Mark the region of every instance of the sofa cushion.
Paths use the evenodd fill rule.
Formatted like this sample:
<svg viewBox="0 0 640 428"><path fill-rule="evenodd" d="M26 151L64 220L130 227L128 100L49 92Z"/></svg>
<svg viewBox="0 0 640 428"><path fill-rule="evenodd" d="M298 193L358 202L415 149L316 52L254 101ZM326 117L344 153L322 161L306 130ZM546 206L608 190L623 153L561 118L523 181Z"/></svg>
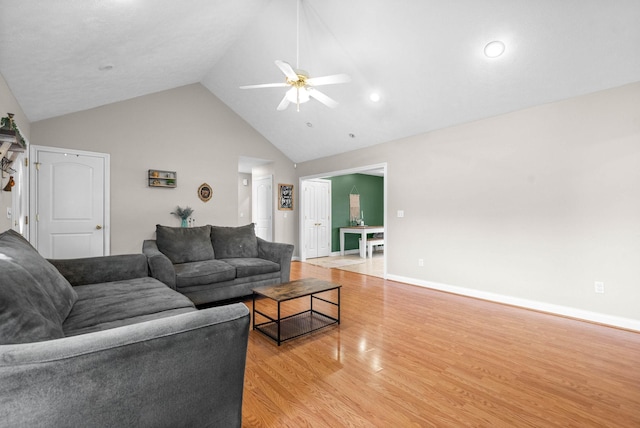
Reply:
<svg viewBox="0 0 640 428"><path fill-rule="evenodd" d="M64 336L59 314L48 295L35 278L31 275L25 269L5 255L1 246L0 249L0 270L2 274L0 282L0 345L34 342L60 338Z"/></svg>
<svg viewBox="0 0 640 428"><path fill-rule="evenodd" d="M247 225L238 227L231 227L211 226L211 239L213 246L216 259L224 259L241 257L244 258L258 258L258 244L253 223Z"/></svg>
<svg viewBox="0 0 640 428"><path fill-rule="evenodd" d="M198 285L205 285L229 280L233 280L236 276L236 269L232 266L224 261L212 259L203 261L179 264L174 265L176 276L176 288Z"/></svg>
<svg viewBox="0 0 640 428"><path fill-rule="evenodd" d="M4 257L14 262L26 270L31 276L19 285L32 286L32 283L37 283L48 296L56 311L58 316L57 324L61 324L68 315L73 305L77 299L77 295L73 288L65 278L54 266L38 253L36 249L21 235L13 230L8 230L0 234L0 257Z"/></svg>
<svg viewBox="0 0 640 428"><path fill-rule="evenodd" d="M236 271L236 277L239 278L248 277L268 273L276 272L280 271L280 264L271 261L258 258L231 258L229 259L224 259L223 261L235 267Z"/></svg>
<svg viewBox="0 0 640 428"><path fill-rule="evenodd" d="M156 225L156 238L158 249L170 259L172 263L176 264L181 263L195 262L214 258L214 249L212 245L210 237L211 229L210 225L187 228Z"/></svg>
<svg viewBox="0 0 640 428"><path fill-rule="evenodd" d="M162 283L150 277L132 279L119 281L84 285L77 287L78 299L67 319L62 326L66 335L70 336L109 329L196 310L193 304L187 297L172 290Z"/></svg>

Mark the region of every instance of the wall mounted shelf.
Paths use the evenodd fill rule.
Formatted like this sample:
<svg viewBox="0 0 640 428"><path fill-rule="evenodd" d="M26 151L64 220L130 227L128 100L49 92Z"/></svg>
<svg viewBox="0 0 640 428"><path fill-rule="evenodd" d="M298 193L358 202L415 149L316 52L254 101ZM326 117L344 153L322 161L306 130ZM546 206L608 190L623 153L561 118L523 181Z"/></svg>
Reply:
<svg viewBox="0 0 640 428"><path fill-rule="evenodd" d="M154 169L150 169L148 172L148 187L156 187L173 188L177 187L177 175L176 171L170 171Z"/></svg>

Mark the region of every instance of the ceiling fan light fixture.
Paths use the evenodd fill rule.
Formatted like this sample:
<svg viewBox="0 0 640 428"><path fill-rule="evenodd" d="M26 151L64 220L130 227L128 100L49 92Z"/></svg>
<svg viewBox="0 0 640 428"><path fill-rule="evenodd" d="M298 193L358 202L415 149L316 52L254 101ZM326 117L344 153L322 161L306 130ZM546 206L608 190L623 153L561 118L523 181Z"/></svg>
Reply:
<svg viewBox="0 0 640 428"><path fill-rule="evenodd" d="M492 41L487 44L484 49L484 54L489 58L496 58L500 56L504 53L505 49L505 44L501 41Z"/></svg>
<svg viewBox="0 0 640 428"><path fill-rule="evenodd" d="M304 88L293 88L288 91L286 95L288 100L292 103L296 104L300 104L308 102L310 98L308 91Z"/></svg>

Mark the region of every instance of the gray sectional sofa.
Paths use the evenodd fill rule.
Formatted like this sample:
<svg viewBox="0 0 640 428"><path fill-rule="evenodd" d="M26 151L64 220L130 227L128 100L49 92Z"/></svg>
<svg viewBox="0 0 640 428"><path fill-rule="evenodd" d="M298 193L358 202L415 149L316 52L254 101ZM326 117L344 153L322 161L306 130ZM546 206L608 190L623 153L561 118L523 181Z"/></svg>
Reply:
<svg viewBox="0 0 640 428"><path fill-rule="evenodd" d="M289 281L291 262L294 246L290 244L270 242L256 237L253 224L237 227L205 226L186 228L156 225L156 239L143 241L143 252L148 258L151 275L187 297L197 305L204 305L250 295L252 289L259 286L280 284Z"/></svg>
<svg viewBox="0 0 640 428"><path fill-rule="evenodd" d="M189 299L148 275L147 257L142 254L63 260L46 260L17 232L7 231L0 234L0 427L115 427L240 426L244 375L249 327L249 310L240 303L201 310L197 310Z"/></svg>

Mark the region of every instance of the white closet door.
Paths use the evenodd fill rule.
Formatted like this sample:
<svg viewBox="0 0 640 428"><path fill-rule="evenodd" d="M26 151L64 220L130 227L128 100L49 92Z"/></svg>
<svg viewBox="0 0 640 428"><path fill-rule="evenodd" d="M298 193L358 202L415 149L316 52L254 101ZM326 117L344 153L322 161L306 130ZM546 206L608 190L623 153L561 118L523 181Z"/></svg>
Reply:
<svg viewBox="0 0 640 428"><path fill-rule="evenodd" d="M268 241L272 241L273 232L272 219L273 207L272 176L257 178L252 181L253 185L252 192L252 199L254 202L252 209L253 217L253 221L255 224L255 230L257 236Z"/></svg>
<svg viewBox="0 0 640 428"><path fill-rule="evenodd" d="M304 237L306 254L306 258L312 258L328 256L330 253L331 222L330 215L331 206L330 202L331 198L331 182L327 180L310 180L304 182L303 189L304 194L303 221Z"/></svg>

